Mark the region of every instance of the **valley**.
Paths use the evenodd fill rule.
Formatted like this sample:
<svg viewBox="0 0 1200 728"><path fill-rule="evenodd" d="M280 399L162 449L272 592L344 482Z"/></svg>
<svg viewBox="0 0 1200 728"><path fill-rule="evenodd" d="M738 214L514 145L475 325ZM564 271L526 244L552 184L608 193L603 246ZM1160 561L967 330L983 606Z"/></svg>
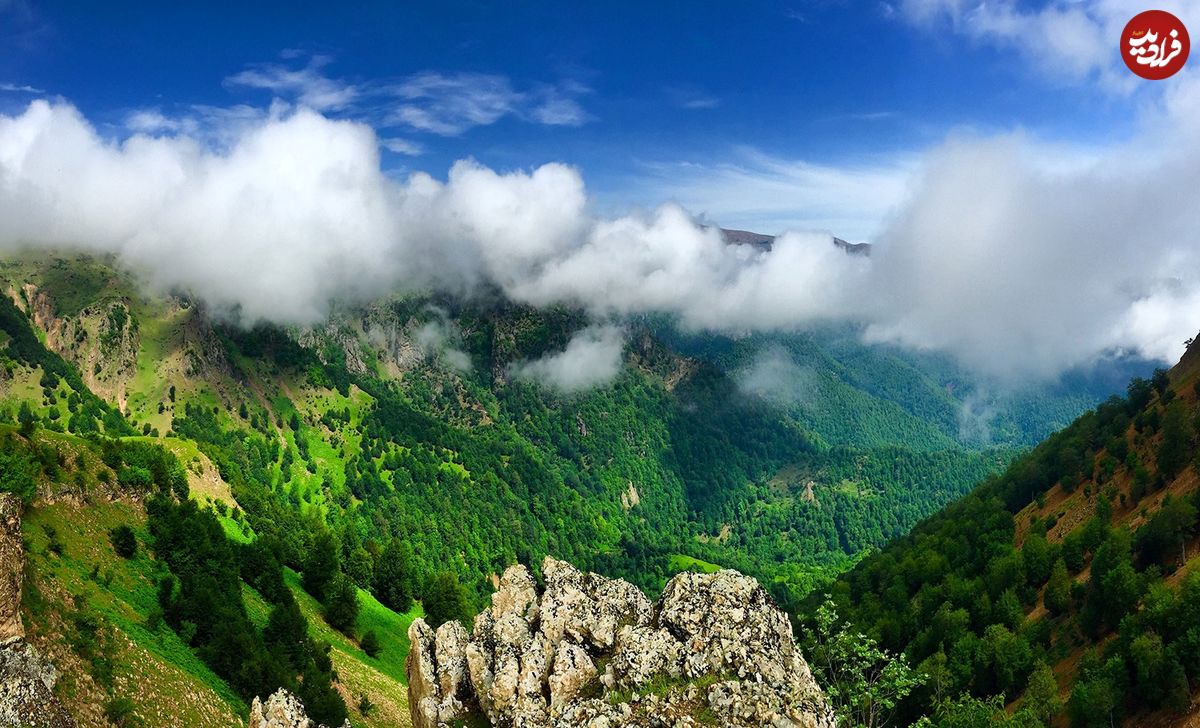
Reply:
<svg viewBox="0 0 1200 728"><path fill-rule="evenodd" d="M324 326L303 329L230 323L183 298L144 288L112 262L86 256L24 254L0 264L6 350L0 392L9 458L26 464L27 478L5 482L31 503L26 523L31 557L27 602L32 636L62 665L67 702L94 721L111 701L144 718L172 690L199 696L187 715L198 725L217 725L244 712L258 679L232 675L191 619L164 623L161 583L186 576L163 550L146 515L155 487L182 488L199 510L190 515L164 505L158 520L211 521L212 537L236 573L242 549L275 563L291 596L267 600L246 574L226 587L242 599L236 622L261 631L280 604L295 603L315 646L313 669L336 672L332 687L355 726L396 725L408 720L403 671L407 625L431 599L449 600L444 618L475 614L508 564L538 564L547 554L634 583L654 595L675 571L734 568L761 579L778 603L797 614L809 594L1018 456L1022 447L1055 427L1054 411L1066 417L1099 398L1105 384L1044 387L993 401L987 436L963 431L959 416L987 387L947 359L858 344L849 330L731 340L697 337L658 320L633 320L619 375L608 385L572 393L520 376L522 364L552 356L589 324L583 314L565 307L537 310L494 299L465 304L433 295L393 299L338 313ZM315 553L358 604L355 617L332 628L327 615L334 592L303 585L297 572L312 573ZM119 522L131 525L144 549L132 561L113 557L107 535ZM787 382L807 387L800 397L763 378L783 361ZM368 631L377 655L363 652Z"/></svg>

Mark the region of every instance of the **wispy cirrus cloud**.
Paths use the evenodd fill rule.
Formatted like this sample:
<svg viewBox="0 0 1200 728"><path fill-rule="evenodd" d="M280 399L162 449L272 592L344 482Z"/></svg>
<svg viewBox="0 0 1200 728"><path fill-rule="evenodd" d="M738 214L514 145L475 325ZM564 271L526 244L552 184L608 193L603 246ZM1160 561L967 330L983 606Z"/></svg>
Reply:
<svg viewBox="0 0 1200 728"><path fill-rule="evenodd" d="M45 93L44 89L37 88L29 85L9 83L0 83L0 92L15 93L19 93L39 95Z"/></svg>
<svg viewBox="0 0 1200 728"><path fill-rule="evenodd" d="M345 109L358 99L363 92L353 84L326 76L321 70L333 60L330 56L314 55L303 68L293 68L277 63L256 64L225 79L225 86L266 90L278 97L293 99L298 103L318 111L337 111ZM285 56L292 57L290 53L285 52Z"/></svg>
<svg viewBox="0 0 1200 728"><path fill-rule="evenodd" d="M585 86L570 80L554 83L538 83L522 90L506 75L469 72L422 71L399 79L352 81L328 75L327 68L333 61L329 56L312 56L305 65L297 67L293 62L303 57L300 51L288 50L281 54L283 62L256 64L224 80L227 87L267 91L275 98L318 111L362 120L379 129L406 128L419 132L443 136L458 136L473 128L490 125L508 117L547 126L579 126L591 118L581 105L580 98L591 91Z"/></svg>
<svg viewBox="0 0 1200 728"><path fill-rule="evenodd" d="M436 72L423 72L410 77L388 88L385 93L401 102L385 116L389 126L404 125L422 131L445 136L456 136L474 127L489 125L508 115L516 112L521 99L508 78L500 75L465 73L448 75Z"/></svg>
<svg viewBox="0 0 1200 728"><path fill-rule="evenodd" d="M720 104L720 98L694 86L677 86L664 89L668 98L676 107L691 110L701 110L717 108Z"/></svg>
<svg viewBox="0 0 1200 728"><path fill-rule="evenodd" d="M411 140L395 137L380 139L380 146L394 153L409 156L420 156L424 151L424 147L418 143Z"/></svg>

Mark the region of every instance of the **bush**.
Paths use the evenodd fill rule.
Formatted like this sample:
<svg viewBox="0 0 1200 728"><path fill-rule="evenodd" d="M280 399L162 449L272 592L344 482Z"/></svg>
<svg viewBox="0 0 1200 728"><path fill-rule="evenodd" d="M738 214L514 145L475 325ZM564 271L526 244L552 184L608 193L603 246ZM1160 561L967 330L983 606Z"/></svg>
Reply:
<svg viewBox="0 0 1200 728"><path fill-rule="evenodd" d="M106 702L104 710L105 716L110 723L121 728L125 728L142 724L135 713L136 706L128 697L116 697Z"/></svg>
<svg viewBox="0 0 1200 728"><path fill-rule="evenodd" d="M377 656L381 649L377 635L373 630L368 630L362 637L360 641L360 647L368 656L373 658Z"/></svg>
<svg viewBox="0 0 1200 728"><path fill-rule="evenodd" d="M136 536L133 530L130 526L122 524L110 530L109 534L110 540L117 555L126 559L131 559L136 555L137 549L137 541Z"/></svg>

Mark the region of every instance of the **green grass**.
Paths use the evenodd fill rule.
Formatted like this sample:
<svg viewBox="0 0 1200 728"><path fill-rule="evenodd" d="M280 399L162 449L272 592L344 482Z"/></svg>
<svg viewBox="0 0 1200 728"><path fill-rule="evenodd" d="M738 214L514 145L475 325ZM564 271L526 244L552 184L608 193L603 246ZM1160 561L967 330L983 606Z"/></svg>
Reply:
<svg viewBox="0 0 1200 728"><path fill-rule="evenodd" d="M298 603L310 624L310 630L315 638L330 643L333 650L372 668L402 684L407 683L404 667L404 661L409 651L408 626L417 618L423 616L423 611L418 603L408 612L399 615L380 603L370 594L362 590L358 592L360 608L356 637L360 637L366 630L375 630L381 649L376 658L369 657L358 646L356 641L333 629L324 622L321 605L302 588L299 574L289 569L285 569L285 581L294 593Z"/></svg>
<svg viewBox="0 0 1200 728"><path fill-rule="evenodd" d="M683 554L671 554L669 557L668 567L671 572L693 571L707 574L716 572L722 569L722 566Z"/></svg>
<svg viewBox="0 0 1200 728"><path fill-rule="evenodd" d="M50 296L54 304L55 312L59 317L75 316L84 308L92 304L109 287L112 276L111 269L92 260L77 256L74 260L57 259L47 265L41 273L40 285Z"/></svg>
<svg viewBox="0 0 1200 728"><path fill-rule="evenodd" d="M86 506L63 503L29 509L24 517L23 532L28 545L28 564L39 597L45 601L47 594L64 592L74 596L64 604L51 601L28 610L34 631L54 634L53 616L63 616L77 609L97 616L103 623L119 629L135 647L124 660L119 658L116 673L120 684L143 685L153 683L158 696L148 696L133 690L127 696L148 711L163 694L190 696L173 709L181 725L213 725L214 712L244 716L246 706L231 689L196 656L165 624L152 631L147 624L149 615L157 608L156 583L166 570L147 553L145 517L139 506L122 500ZM127 560L115 556L108 538L109 529L122 524L132 525L138 537L139 550L133 559ZM52 540L61 545L61 556L50 549ZM198 689L205 688L215 696L216 704ZM146 660L142 649L154 659Z"/></svg>

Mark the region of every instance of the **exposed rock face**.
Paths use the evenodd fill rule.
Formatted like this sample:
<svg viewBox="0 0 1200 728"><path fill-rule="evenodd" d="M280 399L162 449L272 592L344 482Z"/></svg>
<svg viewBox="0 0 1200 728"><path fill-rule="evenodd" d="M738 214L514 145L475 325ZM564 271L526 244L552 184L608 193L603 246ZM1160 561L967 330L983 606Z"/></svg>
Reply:
<svg viewBox="0 0 1200 728"><path fill-rule="evenodd" d="M257 696L252 703L247 728L324 728L307 717L304 707L300 700L282 688L269 697L264 704ZM349 728L349 722L345 721L342 728Z"/></svg>
<svg viewBox="0 0 1200 728"><path fill-rule="evenodd" d="M123 409L125 386L136 372L137 354L140 344L140 334L128 301L107 299L93 303L69 315L60 315L54 301L47 292L32 284L25 284L22 289L26 307L36 326L46 332L45 346L76 366L87 386L103 398L117 400Z"/></svg>
<svg viewBox="0 0 1200 728"><path fill-rule="evenodd" d="M25 633L20 614L24 559L21 528L22 504L18 496L10 493L0 493L0 643L25 638Z"/></svg>
<svg viewBox="0 0 1200 728"><path fill-rule="evenodd" d="M834 728L834 717L793 639L790 623L755 580L730 570L707 575L679 574L669 582L660 600L653 604L630 583L583 573L569 564L547 557L541 569L547 586L540 596L529 570L517 564L504 572L490 608L477 616L469 639L460 624L446 624L434 633L423 620L415 620L408 633L412 646L407 665L410 705L415 728L440 728L474 714L497 726L528 728L583 726L598 728L625 726L693 726L701 713L729 727Z"/></svg>
<svg viewBox="0 0 1200 728"><path fill-rule="evenodd" d="M0 646L0 726L18 728L75 728L76 722L54 696L52 691L57 679L57 672L53 665L32 646L18 638Z"/></svg>

